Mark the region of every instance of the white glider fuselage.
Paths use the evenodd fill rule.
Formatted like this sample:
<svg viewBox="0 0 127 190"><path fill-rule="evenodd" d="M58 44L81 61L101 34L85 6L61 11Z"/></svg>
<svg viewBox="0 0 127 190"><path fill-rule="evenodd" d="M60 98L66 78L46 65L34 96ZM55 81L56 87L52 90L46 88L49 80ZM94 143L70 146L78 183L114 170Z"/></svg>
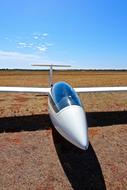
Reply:
<svg viewBox="0 0 127 190"><path fill-rule="evenodd" d="M76 146L82 149L86 150L88 147L88 129L87 125L86 116L83 108L79 98L77 94L71 86L64 82L57 82L59 83L55 83L51 89L48 100L49 112L50 117L54 126L59 133L66 139Z"/></svg>

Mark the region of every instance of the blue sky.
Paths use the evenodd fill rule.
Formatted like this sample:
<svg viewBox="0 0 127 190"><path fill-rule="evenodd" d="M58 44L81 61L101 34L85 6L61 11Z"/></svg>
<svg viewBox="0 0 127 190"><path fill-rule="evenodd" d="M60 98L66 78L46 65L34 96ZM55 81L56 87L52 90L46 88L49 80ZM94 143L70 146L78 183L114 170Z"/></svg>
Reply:
<svg viewBox="0 0 127 190"><path fill-rule="evenodd" d="M111 69L118 68L123 69L127 69L127 0L18 0L1 0L0 3L0 68L31 68L31 63L49 63L70 64L76 68L104 69L102 68Z"/></svg>

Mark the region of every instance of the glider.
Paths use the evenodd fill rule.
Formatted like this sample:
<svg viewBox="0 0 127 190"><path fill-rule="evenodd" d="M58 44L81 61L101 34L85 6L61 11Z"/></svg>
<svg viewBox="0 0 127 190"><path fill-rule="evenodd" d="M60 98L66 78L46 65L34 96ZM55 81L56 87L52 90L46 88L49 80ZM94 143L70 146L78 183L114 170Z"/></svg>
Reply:
<svg viewBox="0 0 127 190"><path fill-rule="evenodd" d="M88 135L88 129L86 115L78 94L79 93L85 93L106 92L123 92L127 91L127 87L126 86L120 87L86 87L72 88L68 83L64 82L57 82L53 84L52 78L53 68L54 67L69 67L69 65L45 65L37 64L32 66L49 66L50 68L49 83L49 87L47 88L25 87L0 87L0 92L4 92L29 93L39 93L43 95L47 95L48 97L48 108L50 117L53 124L56 129L63 137L76 146L84 150L88 149L89 144Z"/></svg>

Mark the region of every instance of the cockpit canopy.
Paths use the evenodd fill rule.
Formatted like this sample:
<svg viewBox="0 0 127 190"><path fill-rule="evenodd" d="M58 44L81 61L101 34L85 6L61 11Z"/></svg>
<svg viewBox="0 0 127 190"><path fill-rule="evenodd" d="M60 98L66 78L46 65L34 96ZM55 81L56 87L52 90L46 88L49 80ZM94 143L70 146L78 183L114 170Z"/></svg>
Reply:
<svg viewBox="0 0 127 190"><path fill-rule="evenodd" d="M72 87L68 84L64 82L57 82L59 83L55 83L52 88L52 95L53 101L56 106L58 110L59 111L64 108L71 105L75 105L82 106L79 98L77 94Z"/></svg>

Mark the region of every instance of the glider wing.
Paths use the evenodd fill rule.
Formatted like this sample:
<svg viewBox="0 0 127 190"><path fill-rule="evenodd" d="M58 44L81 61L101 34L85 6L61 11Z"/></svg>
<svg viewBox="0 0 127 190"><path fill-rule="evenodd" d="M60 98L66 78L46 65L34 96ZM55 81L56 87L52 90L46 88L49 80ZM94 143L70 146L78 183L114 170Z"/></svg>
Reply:
<svg viewBox="0 0 127 190"><path fill-rule="evenodd" d="M127 86L118 87L120 86L116 87L84 87L74 88L74 90L78 93L91 93L106 92L126 92L127 90Z"/></svg>
<svg viewBox="0 0 127 190"><path fill-rule="evenodd" d="M0 92L8 92L23 93L41 93L43 95L48 95L50 91L50 88L43 88L39 87L41 88L37 87L39 88L33 87L6 87L2 86L4 87L1 86L0 88Z"/></svg>

